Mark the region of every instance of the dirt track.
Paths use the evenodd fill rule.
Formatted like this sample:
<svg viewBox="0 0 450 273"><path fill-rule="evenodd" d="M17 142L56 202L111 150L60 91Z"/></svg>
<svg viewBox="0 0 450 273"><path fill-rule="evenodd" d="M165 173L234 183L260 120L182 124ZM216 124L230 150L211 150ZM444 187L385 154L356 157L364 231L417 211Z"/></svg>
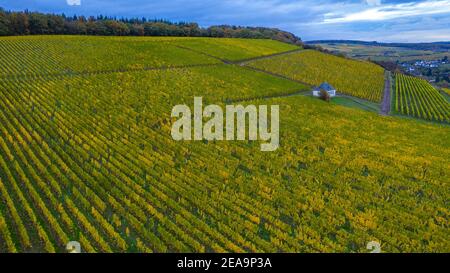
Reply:
<svg viewBox="0 0 450 273"><path fill-rule="evenodd" d="M385 87L384 94L381 106L380 114L383 115L388 115L390 114L391 106L391 77L390 72L386 72L385 81Z"/></svg>

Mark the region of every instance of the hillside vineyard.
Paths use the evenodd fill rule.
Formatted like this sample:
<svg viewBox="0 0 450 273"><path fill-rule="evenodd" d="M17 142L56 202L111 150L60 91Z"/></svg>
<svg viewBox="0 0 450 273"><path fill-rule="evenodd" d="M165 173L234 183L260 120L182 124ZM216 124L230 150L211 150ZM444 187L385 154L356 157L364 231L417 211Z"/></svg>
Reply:
<svg viewBox="0 0 450 273"><path fill-rule="evenodd" d="M336 88L337 92L357 97L375 102L380 102L382 97L384 85L384 70L380 67L372 63L361 61L351 60L311 50L305 50L303 51L279 56L272 58L257 60L249 63L248 65L259 69L277 74L312 85L317 86L324 82L328 82Z"/></svg>
<svg viewBox="0 0 450 273"><path fill-rule="evenodd" d="M219 105L208 105L203 108L203 97L194 97L194 109L192 110L186 105L176 105L172 110L171 116L179 119L172 125L171 134L173 139L177 141L206 141L236 141L234 140L242 141L247 140L247 135L249 141L268 141L270 142L261 144L261 151L270 152L277 150L279 146L279 105L272 105L268 111L268 105L259 105L259 107L252 105L245 107L241 105L226 105L225 112ZM204 119L208 120L204 125Z"/></svg>
<svg viewBox="0 0 450 273"><path fill-rule="evenodd" d="M285 72L307 84L259 71L231 62L295 50L293 46L267 40L186 38L42 37L0 38L0 252L64 252L68 241L79 241L84 252L367 252L367 242L380 241L383 252L450 252L449 236L450 128L446 125L380 115L324 102L308 96L287 96L311 90L308 85L327 80L343 92L375 101L380 101L384 81L382 69L369 63L356 62L311 51L302 51L255 61L258 67L279 73L280 63L286 64ZM280 105L280 147L273 153L260 152L260 143L248 141L217 142L213 141L177 142L171 138L171 109L176 105L187 105L192 109L195 96L201 96L205 105L216 104L223 108L231 101L247 105ZM297 71L296 64L305 65L307 72Z"/></svg>
<svg viewBox="0 0 450 273"><path fill-rule="evenodd" d="M413 77L400 74L396 74L396 93L395 108L397 112L410 116L424 119L450 123L450 105L438 91L426 81Z"/></svg>

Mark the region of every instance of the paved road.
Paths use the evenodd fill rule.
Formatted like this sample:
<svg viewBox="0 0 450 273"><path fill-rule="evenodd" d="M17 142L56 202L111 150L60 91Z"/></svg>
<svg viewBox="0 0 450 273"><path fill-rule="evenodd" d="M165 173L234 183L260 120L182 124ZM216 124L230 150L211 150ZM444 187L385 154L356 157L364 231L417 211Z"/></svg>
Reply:
<svg viewBox="0 0 450 273"><path fill-rule="evenodd" d="M391 110L391 76L390 72L386 72L385 81L385 87L383 99L382 101L380 114L383 115L389 115Z"/></svg>

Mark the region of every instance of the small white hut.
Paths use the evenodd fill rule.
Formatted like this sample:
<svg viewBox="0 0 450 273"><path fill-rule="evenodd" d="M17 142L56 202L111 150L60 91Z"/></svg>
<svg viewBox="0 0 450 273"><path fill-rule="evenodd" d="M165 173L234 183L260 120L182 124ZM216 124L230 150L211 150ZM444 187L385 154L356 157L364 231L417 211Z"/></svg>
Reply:
<svg viewBox="0 0 450 273"><path fill-rule="evenodd" d="M332 86L326 82L325 82L320 85L320 86L313 89L313 96L318 97L320 97L320 91L322 90L327 91L331 98L336 96L336 89Z"/></svg>

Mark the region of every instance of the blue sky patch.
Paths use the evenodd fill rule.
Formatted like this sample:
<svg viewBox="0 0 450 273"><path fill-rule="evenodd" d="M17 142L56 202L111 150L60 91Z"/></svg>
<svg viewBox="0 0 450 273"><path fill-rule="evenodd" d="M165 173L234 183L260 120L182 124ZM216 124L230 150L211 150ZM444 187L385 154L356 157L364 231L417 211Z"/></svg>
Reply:
<svg viewBox="0 0 450 273"><path fill-rule="evenodd" d="M285 0L145 0L0 0L0 6L8 10L27 10L54 13L64 13L68 15L96 15L100 14L121 17L145 17L151 19L160 18L175 21L197 22L202 26L225 24L275 27L295 33L304 40L329 39L352 39L389 42L415 42L450 41L450 0L424 0L420 1L408 0L352 0L342 1L320 0L303 0L299 1Z"/></svg>

